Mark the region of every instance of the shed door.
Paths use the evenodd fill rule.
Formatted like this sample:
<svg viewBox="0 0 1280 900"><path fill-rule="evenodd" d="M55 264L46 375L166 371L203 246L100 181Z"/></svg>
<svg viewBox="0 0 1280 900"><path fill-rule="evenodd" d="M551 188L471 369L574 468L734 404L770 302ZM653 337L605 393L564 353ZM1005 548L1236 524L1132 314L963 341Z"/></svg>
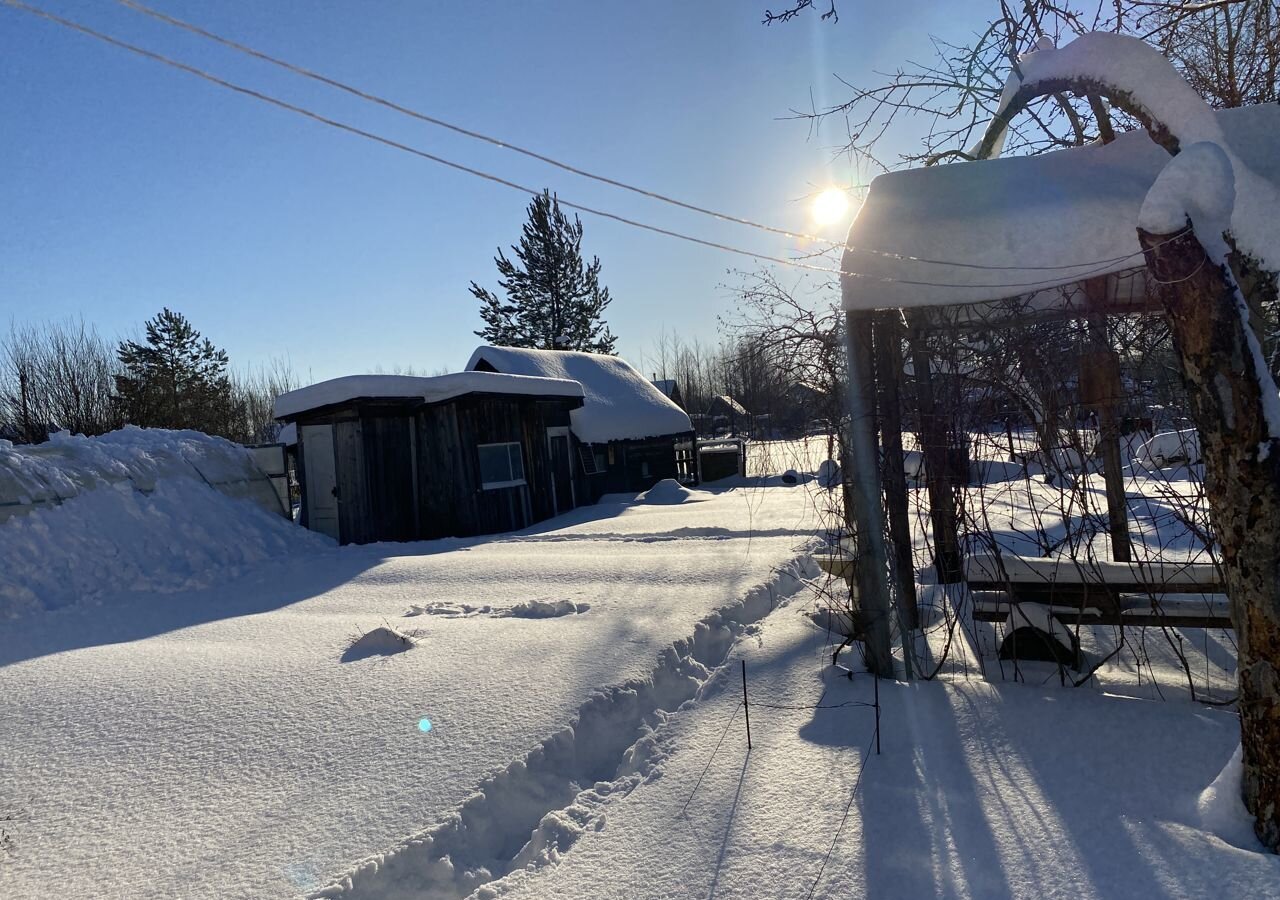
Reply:
<svg viewBox="0 0 1280 900"><path fill-rule="evenodd" d="M552 492L555 506L554 514L558 515L573 509L575 505L569 427L554 427L547 430L548 445L552 478Z"/></svg>
<svg viewBox="0 0 1280 900"><path fill-rule="evenodd" d="M300 436L304 459L308 528L340 540L333 432L331 425L302 426Z"/></svg>

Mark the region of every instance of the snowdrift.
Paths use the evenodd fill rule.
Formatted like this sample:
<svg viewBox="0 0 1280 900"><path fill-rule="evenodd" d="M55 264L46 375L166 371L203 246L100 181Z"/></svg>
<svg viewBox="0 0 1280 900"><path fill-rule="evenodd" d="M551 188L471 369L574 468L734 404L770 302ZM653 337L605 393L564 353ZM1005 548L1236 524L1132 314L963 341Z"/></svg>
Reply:
<svg viewBox="0 0 1280 900"><path fill-rule="evenodd" d="M0 617L54 608L124 590L172 592L204 586L229 569L294 550L326 546L326 539L297 527L279 513L279 502L270 483L243 447L196 432L130 428L94 438L58 434L47 444L27 449L0 441Z"/></svg>

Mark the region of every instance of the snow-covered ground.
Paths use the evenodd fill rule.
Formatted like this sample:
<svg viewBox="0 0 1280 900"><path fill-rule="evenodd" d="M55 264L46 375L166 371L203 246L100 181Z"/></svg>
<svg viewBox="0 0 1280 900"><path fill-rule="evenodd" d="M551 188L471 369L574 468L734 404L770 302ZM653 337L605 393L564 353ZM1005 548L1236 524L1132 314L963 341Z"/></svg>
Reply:
<svg viewBox="0 0 1280 900"><path fill-rule="evenodd" d="M945 626L952 601L938 585L920 584L928 628L914 643L922 663L949 657L935 682L880 682L882 754L874 754L873 681L843 678L829 666L830 635L813 623L824 583L808 558L830 497L811 480L792 487L774 476L700 492L663 485L639 499L613 498L517 534L416 544L338 548L194 484L178 505L156 489L116 523L182 534L183 517L214 519L203 555L171 555L181 581L164 577L165 554L145 547L149 581L128 592L111 575L131 561L97 559L106 588L52 610L29 605L0 631L0 823L14 847L0 850L0 894L5 897L454 898L1271 896L1280 884L1280 859L1257 852L1227 777L1206 793L1239 741L1233 710L1189 701L1175 646L1215 701L1229 695L1234 665L1229 633L1192 629L1148 630L1075 690L1050 663L999 664L997 625ZM825 454L820 439L803 445L753 444L753 474L814 470ZM1058 489L1022 482L991 482L1019 532L1044 516L1023 506L1049 506ZM32 517L82 516L73 534L89 533L98 508L78 498ZM1101 660L1115 644L1115 631L1096 627L1081 635L1089 660ZM236 522L250 539L272 535L257 557L229 555ZM747 752L739 660L747 661L753 750ZM193 571L199 559L227 569Z"/></svg>
<svg viewBox="0 0 1280 900"><path fill-rule="evenodd" d="M9 619L0 633L0 816L12 809L13 850L0 857L3 897L291 897L318 889L365 858L391 850L406 838L444 820L493 774L516 768L546 740L581 758L587 775L611 776L649 708L679 705L729 646L717 611L744 619L763 615L798 584L812 530L806 488L774 485L709 492L686 503L603 502L516 535L415 544L335 548L300 530L291 551L165 592L108 591L87 602ZM506 799L479 844L454 851L496 869L586 774L571 766L533 783L517 775L487 789ZM139 499L140 517L226 515L226 508L208 487L184 483L184 508L154 495ZM607 714L589 748L565 733L581 712ZM413 646L387 654L387 642L348 646L381 626L408 636ZM266 514L244 501L240 502L248 541ZM47 514L92 516L96 509L80 497ZM660 693L634 699L656 673L669 673ZM630 692L632 703L594 701L601 690ZM694 661L684 641L704 632Z"/></svg>

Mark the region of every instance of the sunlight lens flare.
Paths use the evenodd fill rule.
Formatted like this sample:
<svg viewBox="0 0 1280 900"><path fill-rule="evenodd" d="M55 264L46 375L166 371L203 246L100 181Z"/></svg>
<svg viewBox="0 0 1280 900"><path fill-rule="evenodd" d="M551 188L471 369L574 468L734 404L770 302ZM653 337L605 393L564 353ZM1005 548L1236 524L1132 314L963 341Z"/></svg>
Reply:
<svg viewBox="0 0 1280 900"><path fill-rule="evenodd" d="M846 190L836 187L832 187L823 190L814 198L811 208L811 215L816 223L823 226L835 224L841 221L846 217L850 204Z"/></svg>

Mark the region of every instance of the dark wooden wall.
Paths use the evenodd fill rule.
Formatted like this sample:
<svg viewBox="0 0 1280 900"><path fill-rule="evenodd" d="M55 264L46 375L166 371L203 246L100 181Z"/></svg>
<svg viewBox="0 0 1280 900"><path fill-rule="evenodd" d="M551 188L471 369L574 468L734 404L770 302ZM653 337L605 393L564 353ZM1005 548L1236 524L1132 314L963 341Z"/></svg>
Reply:
<svg viewBox="0 0 1280 900"><path fill-rule="evenodd" d="M575 475L577 479L579 504L596 501L605 493L632 493L646 490L664 479L676 479L678 474L675 443L692 438L690 434L632 441L617 441L609 443L606 451L597 444L594 448L604 450L606 466L602 475L587 475L583 472L576 439L574 452Z"/></svg>
<svg viewBox="0 0 1280 900"><path fill-rule="evenodd" d="M484 534L520 529L553 515L555 508L546 430L550 427L567 426L574 401L525 397L475 395L436 405L376 403L356 404L298 420L300 424L332 424L339 503L339 525L343 544L409 540ZM477 448L478 444L520 442L526 484L489 490L482 489Z"/></svg>

